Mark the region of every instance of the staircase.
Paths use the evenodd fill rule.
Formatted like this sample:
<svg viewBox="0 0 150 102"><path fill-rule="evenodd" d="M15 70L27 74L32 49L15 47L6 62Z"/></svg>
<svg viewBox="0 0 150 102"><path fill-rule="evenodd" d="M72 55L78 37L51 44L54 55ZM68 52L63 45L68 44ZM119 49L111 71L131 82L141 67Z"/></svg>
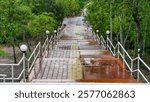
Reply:
<svg viewBox="0 0 150 102"><path fill-rule="evenodd" d="M44 57L42 67L39 72L40 73L37 73L36 77L31 81L35 83L38 82L89 82L118 82L125 82L129 83L129 82L133 83L138 82L127 72L129 71L125 69L127 68L124 68L121 60L112 56L110 52L104 49L104 47L97 42L90 30L86 27L82 21L83 18L79 17L80 18L71 18L64 21L67 25L64 29L59 35L59 40L54 46L52 50L50 50L49 54L45 59Z"/></svg>

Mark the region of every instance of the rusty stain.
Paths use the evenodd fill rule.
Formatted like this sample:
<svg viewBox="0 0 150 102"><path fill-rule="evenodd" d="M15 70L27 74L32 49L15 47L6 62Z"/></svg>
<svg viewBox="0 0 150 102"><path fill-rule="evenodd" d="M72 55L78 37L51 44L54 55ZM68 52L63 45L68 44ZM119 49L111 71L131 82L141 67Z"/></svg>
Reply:
<svg viewBox="0 0 150 102"><path fill-rule="evenodd" d="M123 67L121 61L114 58L109 59L103 58L105 59L101 58L97 58L99 59L92 59L91 61L92 67L91 65L87 66L84 66L83 71L84 69L84 79L80 80L77 81L86 82L133 82L133 83L137 82L134 78L129 75L128 71L124 68ZM95 62L99 62L99 66L95 65L94 66Z"/></svg>

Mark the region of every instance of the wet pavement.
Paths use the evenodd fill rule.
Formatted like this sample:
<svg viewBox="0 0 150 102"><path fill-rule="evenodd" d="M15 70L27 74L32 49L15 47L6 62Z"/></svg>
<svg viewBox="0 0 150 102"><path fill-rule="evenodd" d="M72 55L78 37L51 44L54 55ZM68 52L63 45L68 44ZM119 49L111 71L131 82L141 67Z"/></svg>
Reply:
<svg viewBox="0 0 150 102"><path fill-rule="evenodd" d="M116 58L112 56L111 55L109 51L105 50L102 46L98 44L98 42L93 39L93 37L92 33L83 22L83 17L77 17L73 18L65 18L63 24L66 24L66 26L63 30L59 36L59 42L56 43L58 44L55 44L53 49L49 52L49 55L46 59L45 57L42 66L42 68L36 78L31 81L35 82L109 82L128 82L137 82L128 72L122 65L122 62Z"/></svg>

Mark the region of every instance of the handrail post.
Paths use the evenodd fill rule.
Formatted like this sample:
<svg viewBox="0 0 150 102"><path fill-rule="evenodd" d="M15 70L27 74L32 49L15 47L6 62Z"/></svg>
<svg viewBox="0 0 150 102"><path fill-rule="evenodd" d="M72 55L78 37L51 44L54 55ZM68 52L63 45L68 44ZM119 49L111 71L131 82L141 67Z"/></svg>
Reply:
<svg viewBox="0 0 150 102"><path fill-rule="evenodd" d="M100 45L98 37L99 30L96 30L96 40Z"/></svg>
<svg viewBox="0 0 150 102"><path fill-rule="evenodd" d="M40 41L39 48L39 53L40 51L39 56L39 68L41 71L42 67L42 45ZM36 75L35 74L35 76L36 76Z"/></svg>
<svg viewBox="0 0 150 102"><path fill-rule="evenodd" d="M99 45L98 35L96 33L96 40Z"/></svg>
<svg viewBox="0 0 150 102"><path fill-rule="evenodd" d="M27 60L27 70L29 74L30 72L29 73L30 66L30 62L31 61Z"/></svg>
<svg viewBox="0 0 150 102"><path fill-rule="evenodd" d="M57 30L54 30L54 44L57 44Z"/></svg>
<svg viewBox="0 0 150 102"><path fill-rule="evenodd" d="M5 77L7 76L3 76L3 83L5 83L6 82Z"/></svg>
<svg viewBox="0 0 150 102"><path fill-rule="evenodd" d="M108 40L110 33L110 31L108 29L106 32L107 36L106 41L106 50L108 50Z"/></svg>
<svg viewBox="0 0 150 102"><path fill-rule="evenodd" d="M97 36L99 37L100 46L101 44L101 37Z"/></svg>
<svg viewBox="0 0 150 102"><path fill-rule="evenodd" d="M132 73L133 71L133 60L131 60L131 76L134 74Z"/></svg>
<svg viewBox="0 0 150 102"><path fill-rule="evenodd" d="M48 46L47 50L48 54L47 52L47 58L49 55L49 50L50 52L49 45L49 35L47 33L47 46Z"/></svg>
<svg viewBox="0 0 150 102"><path fill-rule="evenodd" d="M54 36L54 45L56 45L56 33Z"/></svg>
<svg viewBox="0 0 150 102"><path fill-rule="evenodd" d="M59 36L61 29L62 28L58 28L57 33L57 42L59 42Z"/></svg>
<svg viewBox="0 0 150 102"><path fill-rule="evenodd" d="M123 52L123 69L125 66L125 61L124 63L125 58L125 54L124 50L122 50Z"/></svg>
<svg viewBox="0 0 150 102"><path fill-rule="evenodd" d="M5 74L0 74L0 75L3 79L3 83L7 82L6 81L6 79L5 79L7 75Z"/></svg>
<svg viewBox="0 0 150 102"><path fill-rule="evenodd" d="M108 50L108 36L107 34L106 43L106 50Z"/></svg>
<svg viewBox="0 0 150 102"><path fill-rule="evenodd" d="M113 50L114 53L114 57L116 57L116 45Z"/></svg>
<svg viewBox="0 0 150 102"><path fill-rule="evenodd" d="M118 58L119 60L119 55L120 47L118 43L118 45Z"/></svg>
<svg viewBox="0 0 150 102"><path fill-rule="evenodd" d="M27 78L28 80L28 76L26 76L28 71L26 69L26 64L25 66L26 62L25 64L26 59L25 54L28 48L25 44L22 44L20 47L21 52L22 50L23 56L23 71L24 69L23 78L23 79L25 83Z"/></svg>
<svg viewBox="0 0 150 102"><path fill-rule="evenodd" d="M139 82L139 76L140 64L140 59L139 61L140 55L140 49L138 49L138 65L137 78Z"/></svg>
<svg viewBox="0 0 150 102"><path fill-rule="evenodd" d="M56 45L58 42L58 30L56 33Z"/></svg>
<svg viewBox="0 0 150 102"><path fill-rule="evenodd" d="M49 31L50 30L46 30L46 32L45 32L47 37L46 40L47 45L44 46L46 47L47 46L48 47L47 50L47 58L49 54ZM46 56L45 55L45 57L46 57Z"/></svg>
<svg viewBox="0 0 150 102"><path fill-rule="evenodd" d="M25 52L23 52L23 68L24 72L23 77L25 83L26 81L26 74L25 61Z"/></svg>
<svg viewBox="0 0 150 102"><path fill-rule="evenodd" d="M52 45L52 49L53 49L54 43L54 35L52 35L52 42L51 40Z"/></svg>
<svg viewBox="0 0 150 102"><path fill-rule="evenodd" d="M11 68L12 74L12 82L14 82L14 66L12 64Z"/></svg>
<svg viewBox="0 0 150 102"><path fill-rule="evenodd" d="M49 45L49 53L50 55L51 47L51 42L52 36L51 36L48 41Z"/></svg>

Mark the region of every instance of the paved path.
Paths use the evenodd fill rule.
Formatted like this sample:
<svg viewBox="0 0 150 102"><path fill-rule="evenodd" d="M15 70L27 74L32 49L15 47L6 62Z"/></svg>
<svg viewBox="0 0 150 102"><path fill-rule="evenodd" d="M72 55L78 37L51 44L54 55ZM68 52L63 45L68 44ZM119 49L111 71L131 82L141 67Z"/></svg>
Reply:
<svg viewBox="0 0 150 102"><path fill-rule="evenodd" d="M50 52L48 58L44 58L43 65L42 63L42 68L37 76L37 78L32 80L34 81L32 82L137 82L130 75L127 70L124 69L121 62L117 59L111 56L109 52L107 51L93 39L93 36L90 30L88 29L87 28L83 22L83 17L77 17L75 18L65 18L63 24L67 25L61 33L59 37L59 41Z"/></svg>

